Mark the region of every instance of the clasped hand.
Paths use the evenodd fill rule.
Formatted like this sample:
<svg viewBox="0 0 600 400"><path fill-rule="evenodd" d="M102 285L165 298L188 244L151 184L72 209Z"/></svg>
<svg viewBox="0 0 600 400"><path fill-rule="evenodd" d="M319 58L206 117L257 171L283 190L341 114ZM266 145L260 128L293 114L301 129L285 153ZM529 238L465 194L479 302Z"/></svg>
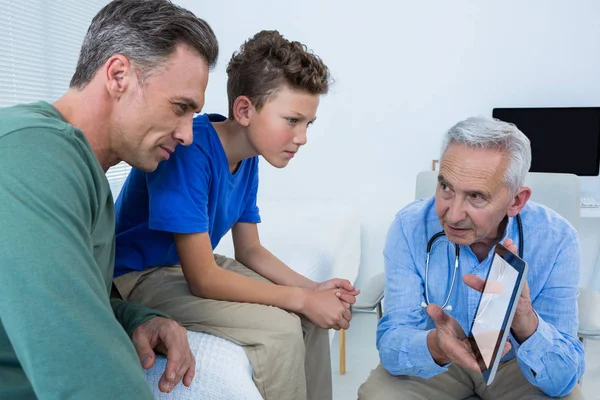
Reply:
<svg viewBox="0 0 600 400"><path fill-rule="evenodd" d="M326 329L332 328L337 330L349 328L349 324L352 317L350 306L355 303L356 297L360 292L349 281L344 279L335 278L330 280L317 284L312 291L308 291L306 297L302 313L319 327Z"/></svg>

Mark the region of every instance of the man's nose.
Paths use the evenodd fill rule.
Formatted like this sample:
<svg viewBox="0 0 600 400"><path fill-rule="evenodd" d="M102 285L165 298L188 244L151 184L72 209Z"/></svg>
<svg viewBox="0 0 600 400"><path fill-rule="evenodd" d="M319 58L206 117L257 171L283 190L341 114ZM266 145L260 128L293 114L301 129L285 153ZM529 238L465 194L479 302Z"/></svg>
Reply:
<svg viewBox="0 0 600 400"><path fill-rule="evenodd" d="M190 116L185 118L175 129L173 136L181 145L187 146L191 144L193 140L193 117Z"/></svg>
<svg viewBox="0 0 600 400"><path fill-rule="evenodd" d="M455 198L450 204L448 210L446 214L446 221L452 224L458 223L466 218L466 211L464 206L464 202L459 198Z"/></svg>

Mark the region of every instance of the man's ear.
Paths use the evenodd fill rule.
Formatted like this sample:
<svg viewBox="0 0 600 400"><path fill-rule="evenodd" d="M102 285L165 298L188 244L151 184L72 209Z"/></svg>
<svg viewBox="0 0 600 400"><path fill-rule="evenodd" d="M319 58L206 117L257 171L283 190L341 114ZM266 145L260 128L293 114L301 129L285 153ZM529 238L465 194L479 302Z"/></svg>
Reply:
<svg viewBox="0 0 600 400"><path fill-rule="evenodd" d="M105 64L103 69L105 77L106 88L110 96L118 99L125 93L131 83L132 77L136 76L131 62L123 54L116 54L109 58Z"/></svg>
<svg viewBox="0 0 600 400"><path fill-rule="evenodd" d="M520 187L515 195L512 199L512 204L509 208L507 214L509 217L513 217L517 215L523 208L531 196L531 189L527 187Z"/></svg>
<svg viewBox="0 0 600 400"><path fill-rule="evenodd" d="M245 127L249 126L252 114L255 110L251 100L246 96L238 96L234 102L233 107L233 116L237 123Z"/></svg>

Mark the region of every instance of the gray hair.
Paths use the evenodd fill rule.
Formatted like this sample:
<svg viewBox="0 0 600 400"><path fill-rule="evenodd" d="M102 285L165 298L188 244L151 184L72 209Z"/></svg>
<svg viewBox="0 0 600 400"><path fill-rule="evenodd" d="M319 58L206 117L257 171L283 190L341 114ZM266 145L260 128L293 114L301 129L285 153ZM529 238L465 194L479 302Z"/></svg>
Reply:
<svg viewBox="0 0 600 400"><path fill-rule="evenodd" d="M448 130L444 138L441 159L449 145L455 143L477 148L493 149L506 152L508 156L508 165L504 175L504 182L514 194L523 185L531 164L531 148L529 139L513 124L496 119L490 119L483 117L472 117L458 123Z"/></svg>
<svg viewBox="0 0 600 400"><path fill-rule="evenodd" d="M153 69L161 65L173 52L178 44L183 43L195 50L205 59L210 69L216 64L218 56L218 43L213 31L207 23L189 11L172 3L168 0L114 0L108 4L94 17L83 42L76 69L69 87L81 89L87 85L101 66L113 55L121 54L127 57L138 70L138 78L143 82Z"/></svg>

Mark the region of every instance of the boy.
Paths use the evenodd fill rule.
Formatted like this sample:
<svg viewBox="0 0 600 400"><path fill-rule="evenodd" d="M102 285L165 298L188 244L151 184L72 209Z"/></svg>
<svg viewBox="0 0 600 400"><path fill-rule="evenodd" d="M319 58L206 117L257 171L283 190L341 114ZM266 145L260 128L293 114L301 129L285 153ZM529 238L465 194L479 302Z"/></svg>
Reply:
<svg viewBox="0 0 600 400"><path fill-rule="evenodd" d="M329 71L322 61L299 43L286 40L277 31L262 31L246 42L227 67L228 79L229 117L202 114L193 120L194 142L189 148L165 149L170 157L152 174L133 169L117 202L117 255L115 283L123 297L168 313L189 330L207 332L233 341L243 346L253 367L253 378L264 399L332 399L328 328L347 329L351 318L349 307L358 293L348 281L337 279L316 283L294 272L260 244L257 227L260 219L256 201L258 186L258 155L277 168L284 168L306 141L306 130L314 120L320 96L328 91ZM231 228L236 260L213 254L213 249Z"/></svg>

